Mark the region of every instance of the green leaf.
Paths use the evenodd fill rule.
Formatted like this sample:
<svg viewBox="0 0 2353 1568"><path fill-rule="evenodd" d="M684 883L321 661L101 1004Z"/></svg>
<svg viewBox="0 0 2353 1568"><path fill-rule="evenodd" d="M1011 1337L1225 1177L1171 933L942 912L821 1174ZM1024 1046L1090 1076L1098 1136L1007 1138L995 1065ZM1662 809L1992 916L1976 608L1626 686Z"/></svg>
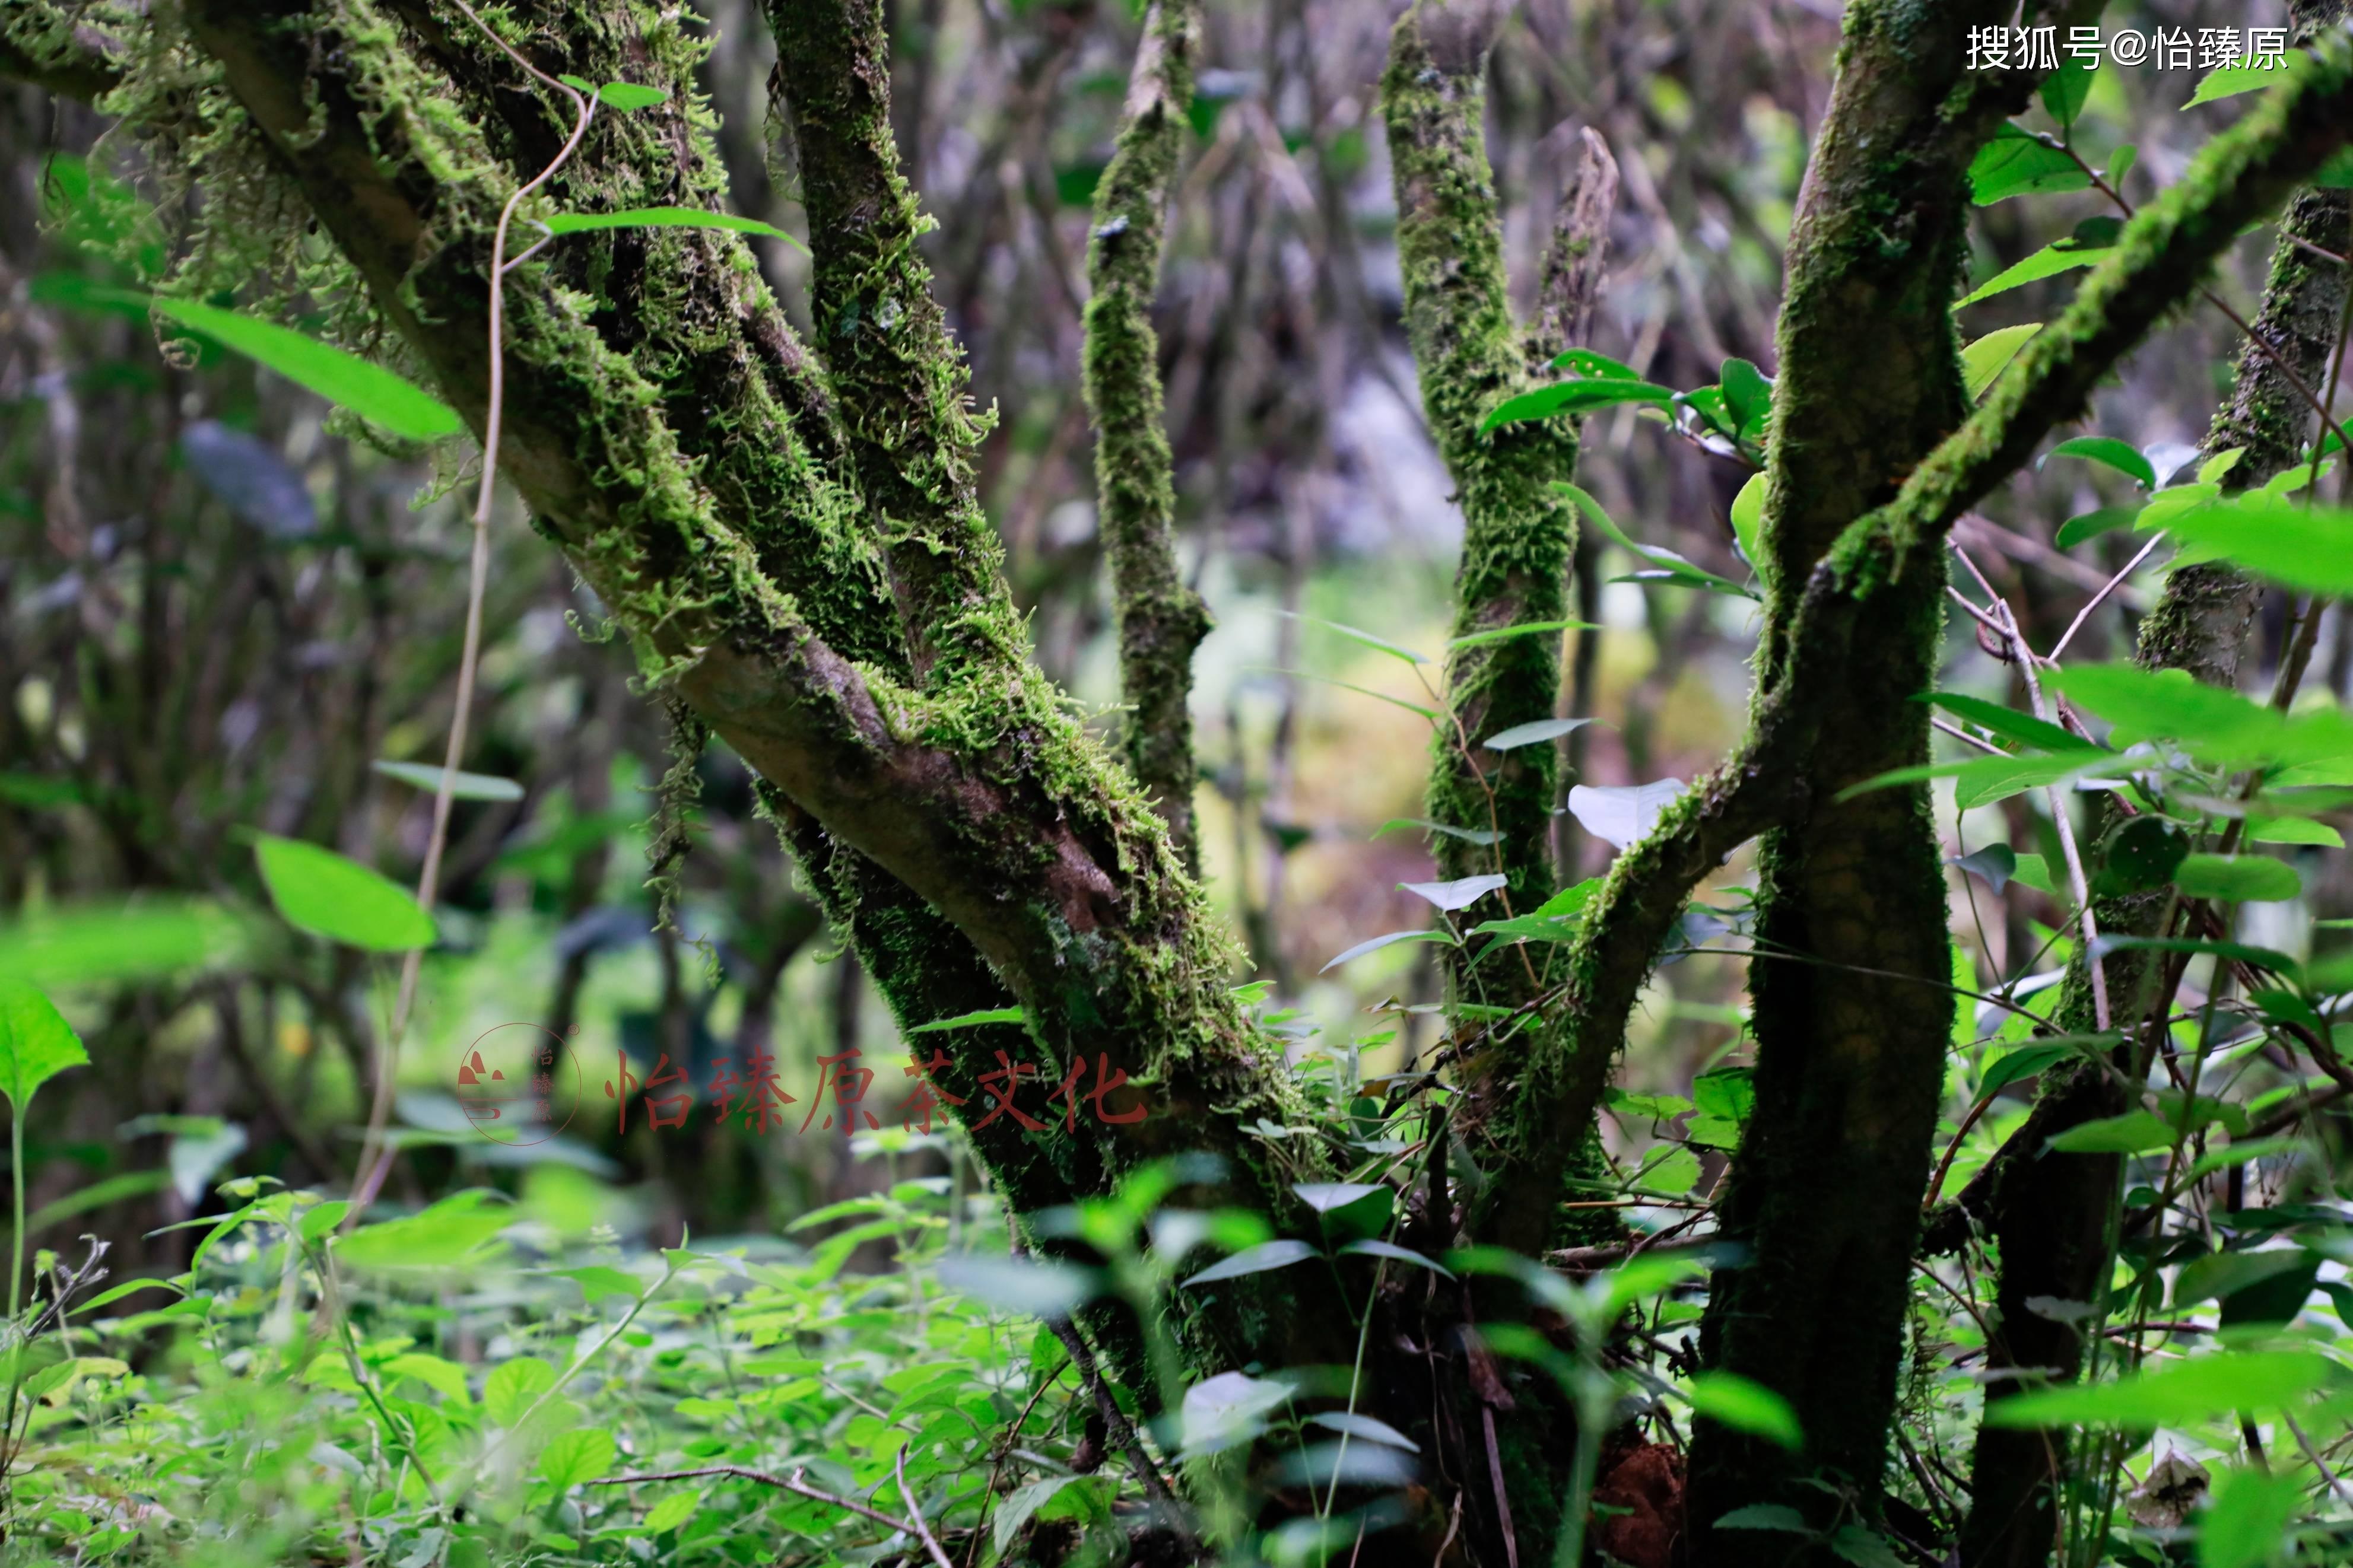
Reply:
<svg viewBox="0 0 2353 1568"><path fill-rule="evenodd" d="M2250 65L2234 65L2217 68L2201 78L2192 97L2182 107L2184 110L2202 104L2256 90L2274 85L2282 79L2279 72Z"/></svg>
<svg viewBox="0 0 2353 1568"><path fill-rule="evenodd" d="M1419 929L1386 933L1353 945L1327 962L1318 973L1326 973L1358 957L1398 942L1452 942L1450 934L1437 930Z"/></svg>
<svg viewBox="0 0 2353 1568"><path fill-rule="evenodd" d="M1958 301L1958 306L1968 306L2039 280L2079 268L2090 266L2102 258L2101 247L2090 247L2061 241L2039 249L1999 273Z"/></svg>
<svg viewBox="0 0 2353 1568"><path fill-rule="evenodd" d="M1363 1239L1351 1242L1338 1249L1340 1253L1378 1257L1430 1269L1450 1279L1455 1278L1452 1272L1440 1264L1418 1252L1379 1239Z"/></svg>
<svg viewBox="0 0 2353 1568"><path fill-rule="evenodd" d="M2124 441L2114 437L2094 436L2072 438L2056 447L2044 458L2072 457L2100 463L2131 478L2145 489L2155 490L2156 472L2147 457Z"/></svg>
<svg viewBox="0 0 2353 1568"><path fill-rule="evenodd" d="M568 213L554 215L541 223L550 235L561 236L591 231L634 227L678 227L718 229L782 239L807 252L807 246L788 232L762 221L733 215L678 206L659 206L603 213Z"/></svg>
<svg viewBox="0 0 2353 1568"><path fill-rule="evenodd" d="M319 1203L305 1211L297 1226L297 1234L303 1242L311 1243L332 1233L350 1212L353 1204L345 1200L332 1200Z"/></svg>
<svg viewBox="0 0 2353 1568"><path fill-rule="evenodd" d="M549 1363L533 1356L519 1356L499 1363L488 1374L482 1399L483 1410L491 1421L502 1427L512 1427L520 1422L533 1402L555 1385L556 1371Z"/></svg>
<svg viewBox="0 0 2353 1568"><path fill-rule="evenodd" d="M1308 1417L1311 1423L1325 1429L1397 1447L1410 1452L1420 1452L1419 1445L1404 1434L1385 1422L1363 1414L1333 1411L1317 1413Z"/></svg>
<svg viewBox="0 0 2353 1568"><path fill-rule="evenodd" d="M700 1491L689 1490L671 1494L649 1511L643 1524L649 1533L659 1534L680 1528L691 1521L701 1506L702 1495Z"/></svg>
<svg viewBox="0 0 2353 1568"><path fill-rule="evenodd" d="M1983 879L1994 893L2000 894L2014 875L2017 863L2016 853L2009 845L1998 842L1988 845L1970 854L1951 858L1947 862Z"/></svg>
<svg viewBox="0 0 2353 1568"><path fill-rule="evenodd" d="M2181 669L2148 671L2128 664L2083 665L2050 672L2049 682L2084 708L2115 722L2108 742L2114 748L2153 738L2173 739L2203 761L2226 765L2307 763L2353 755L2353 718L2328 708L2286 717L2234 691L2201 683Z"/></svg>
<svg viewBox="0 0 2353 1568"><path fill-rule="evenodd" d="M1280 1238L1248 1248L1179 1282L1183 1287L1191 1287L1280 1268L1320 1255L1315 1248L1298 1239Z"/></svg>
<svg viewBox="0 0 2353 1568"><path fill-rule="evenodd" d="M1785 1397L1762 1384L1730 1372L1707 1372L1694 1377L1690 1402L1696 1412L1735 1430L1764 1438L1793 1453L1803 1449L1803 1435L1793 1411Z"/></svg>
<svg viewBox="0 0 2353 1568"><path fill-rule="evenodd" d="M1988 1066L1978 1089L1979 1099L1990 1097L2002 1088L2037 1075L2057 1063L2072 1058L2075 1053L2070 1047L2047 1044L2034 1044L2011 1050Z"/></svg>
<svg viewBox="0 0 2353 1568"><path fill-rule="evenodd" d="M1626 364L1585 348L1570 348L1551 362L1554 368L1570 370L1582 377L1637 382L1642 379L1640 374Z"/></svg>
<svg viewBox="0 0 2353 1568"><path fill-rule="evenodd" d="M2297 1476L2292 1469L2275 1474L2253 1467L2226 1468L2212 1484L2211 1503L2196 1516L2198 1568L2261 1568L2264 1564L2284 1560L2291 1527L2306 1505Z"/></svg>
<svg viewBox="0 0 2353 1568"><path fill-rule="evenodd" d="M629 112L665 102L669 95L659 89L631 83L615 81L606 83L597 89L596 96L603 104L617 111Z"/></svg>
<svg viewBox="0 0 2353 1568"><path fill-rule="evenodd" d="M345 1268L385 1273L434 1272L459 1269L476 1260L478 1254L501 1231L517 1221L517 1212L510 1206L491 1204L493 1194L479 1189L455 1194L417 1214L360 1228L341 1238L333 1255Z"/></svg>
<svg viewBox="0 0 2353 1568"><path fill-rule="evenodd" d="M1586 718L1538 721L1510 727L1486 738L1482 743L1487 749L1501 752L1557 738L1594 721Z"/></svg>
<svg viewBox="0 0 2353 1568"><path fill-rule="evenodd" d="M353 946L377 952L402 952L432 944L438 935L433 921L405 890L378 873L320 846L269 835L256 835L255 848L262 877L279 914L301 930Z"/></svg>
<svg viewBox="0 0 2353 1568"><path fill-rule="evenodd" d="M2071 517L2056 531L2055 542L2063 551L2116 528L2135 526L2142 510L2138 506L2105 508Z"/></svg>
<svg viewBox="0 0 2353 1568"><path fill-rule="evenodd" d="M904 1031L910 1035L931 1033L992 1024L1020 1025L1026 1023L1026 1015L1020 1006L980 1010L913 1026Z"/></svg>
<svg viewBox="0 0 2353 1568"><path fill-rule="evenodd" d="M541 1453L536 1470L560 1492L606 1474L611 1468L618 1451L611 1435L600 1429L576 1428L556 1434Z"/></svg>
<svg viewBox="0 0 2353 1568"><path fill-rule="evenodd" d="M1417 895L1442 911L1452 912L1463 909L1506 886L1507 879L1500 873L1489 873L1440 881L1400 883L1399 887Z"/></svg>
<svg viewBox="0 0 2353 1568"><path fill-rule="evenodd" d="M2095 1120L2063 1130L2049 1138L2047 1147L2060 1152L2100 1152L2135 1154L2169 1148L2179 1136L2177 1128L2143 1108L2116 1116Z"/></svg>
<svg viewBox="0 0 2353 1568"><path fill-rule="evenodd" d="M2329 1357L2310 1351L2248 1350L2207 1354L2119 1381L2036 1391L1989 1403L1982 1423L1996 1427L2036 1427L2077 1425L2144 1428L2188 1424L2237 1412L2259 1412L2298 1405L2318 1392L2345 1383L2347 1371Z"/></svg>
<svg viewBox="0 0 2353 1568"><path fill-rule="evenodd" d="M1973 203L1986 206L2020 195L2088 189L2091 178L2066 152L2048 144L2015 126L2006 126L1976 154L1968 172Z"/></svg>
<svg viewBox="0 0 2353 1568"><path fill-rule="evenodd" d="M1428 662L1422 655L1398 643L1355 626L1296 612L1283 611L1284 616L1320 626L1370 649L1384 653L1411 665L1419 665Z"/></svg>
<svg viewBox="0 0 2353 1568"><path fill-rule="evenodd" d="M1767 474L1761 470L1746 479L1730 508L1730 521L1740 552L1752 567L1760 570L1763 559L1761 536L1762 516L1767 492Z"/></svg>
<svg viewBox="0 0 2353 1568"><path fill-rule="evenodd" d="M464 1368L457 1363L429 1353L411 1352L397 1355L383 1364L381 1370L387 1379L412 1377L434 1389L450 1402L460 1406L469 1406L472 1403Z"/></svg>
<svg viewBox="0 0 2353 1568"><path fill-rule="evenodd" d="M2258 855L2225 856L2200 853L2186 856L2176 869L2172 879L2185 897L2228 900L2280 901L2294 899L2302 892L2301 879L2293 867L2282 861Z"/></svg>
<svg viewBox="0 0 2353 1568"><path fill-rule="evenodd" d="M1772 384L1753 363L1735 357L1723 362L1720 384L1731 420L1738 435L1753 436L1769 416Z"/></svg>
<svg viewBox="0 0 2353 1568"><path fill-rule="evenodd" d="M1636 543L1620 529L1596 499L1581 488L1565 481L1553 481L1554 489L1572 500L1600 533L1668 577L1686 580L1686 585L1703 587L1741 597L1754 597L1745 587L1705 571L1673 552Z"/></svg>
<svg viewBox="0 0 2353 1568"><path fill-rule="evenodd" d="M502 802L523 800L525 793L522 785L512 779L462 771L454 773L451 793L453 799ZM446 770L441 767L413 763L379 760L371 764L374 771L429 793L438 791Z"/></svg>
<svg viewBox="0 0 2353 1568"><path fill-rule="evenodd" d="M589 1306L608 1296L634 1301L643 1293L643 1283L635 1276L608 1266L585 1266L547 1271L551 1276L573 1279L582 1289L585 1300Z"/></svg>
<svg viewBox="0 0 2353 1568"><path fill-rule="evenodd" d="M140 300L156 311L376 424L395 435L427 441L458 432L464 426L457 412L390 371L286 327L192 300L156 296Z"/></svg>
<svg viewBox="0 0 2353 1568"><path fill-rule="evenodd" d="M2121 192L2126 176L2137 162L2137 149L2134 144L2125 143L2120 145L2110 154L2107 165L2104 173L2106 183L2114 189Z"/></svg>
<svg viewBox="0 0 2353 1568"><path fill-rule="evenodd" d="M2046 111L2064 128L2072 129L2090 91L2093 79L2092 61L2071 56L2061 62L2057 69L2044 79L2040 89L2040 99Z"/></svg>
<svg viewBox="0 0 2353 1568"><path fill-rule="evenodd" d="M999 1558L1003 1558L1020 1531L1043 1504L1063 1488L1082 1479L1075 1475L1050 1476L1024 1485L1008 1496L999 1508L993 1524L995 1548Z"/></svg>
<svg viewBox="0 0 2353 1568"><path fill-rule="evenodd" d="M1995 735L2055 753L2099 752L2103 749L2061 726L1985 700L1965 694L1938 691L1919 698L1978 725Z"/></svg>
<svg viewBox="0 0 2353 1568"><path fill-rule="evenodd" d="M1719 1517L1715 1522L1715 1529L1767 1530L1810 1536L1814 1531L1802 1514L1793 1508L1782 1504L1758 1503L1734 1510Z"/></svg>
<svg viewBox="0 0 2353 1568"><path fill-rule="evenodd" d="M2353 509L2296 505L2286 498L2256 491L2246 494L2229 503L2209 506L2168 521L2177 540L2195 549L2185 552L2190 561L2224 557L2253 573L2297 589L2333 597L2353 597Z"/></svg>
<svg viewBox="0 0 2353 1568"><path fill-rule="evenodd" d="M1066 1318L1077 1308L1103 1292L1101 1282L1095 1270L1057 1262L1018 1260L1009 1258L956 1253L939 1259L938 1277L949 1286L1004 1311L1047 1319ZM883 1222L884 1234L888 1234L891 1222Z"/></svg>
<svg viewBox="0 0 2353 1568"><path fill-rule="evenodd" d="M2353 148L2342 148L2329 157L2313 174L2309 183L2317 188L2338 189L2353 187Z"/></svg>
<svg viewBox="0 0 2353 1568"><path fill-rule="evenodd" d="M1859 1568L1905 1568L1905 1563L1880 1535L1863 1525L1848 1524L1841 1526L1831 1535L1828 1544L1834 1554Z"/></svg>
<svg viewBox="0 0 2353 1568"><path fill-rule="evenodd" d="M1968 395L1972 402L1978 401L2030 340L2042 331L2042 322L2029 322L2000 329L1971 342L1961 352Z"/></svg>
<svg viewBox="0 0 2353 1568"><path fill-rule="evenodd" d="M37 1089L58 1073L90 1062L88 1055L76 1033L44 993L21 980L0 977L0 1093L8 1099L16 1115L23 1117Z"/></svg>
<svg viewBox="0 0 2353 1568"><path fill-rule="evenodd" d="M2302 970L2294 959L2278 951L2243 943L2178 938L2161 938L2103 934L2095 941L2095 952L2104 955L2111 952L2138 949L2211 955L2232 959L2294 978L2301 975Z"/></svg>
<svg viewBox="0 0 2353 1568"><path fill-rule="evenodd" d="M1609 378L1564 380L1505 400L1483 419L1479 429L1482 435L1504 424L1545 418L1563 414L1578 414L1599 407L1631 403L1665 406L1674 398L1672 389L1644 381Z"/></svg>
<svg viewBox="0 0 2353 1568"><path fill-rule="evenodd" d="M1450 650L1491 644L1525 636L1563 632L1572 630L1596 630L1602 629L1593 624L1576 620L1559 620L1517 624L1450 639L1446 645Z"/></svg>

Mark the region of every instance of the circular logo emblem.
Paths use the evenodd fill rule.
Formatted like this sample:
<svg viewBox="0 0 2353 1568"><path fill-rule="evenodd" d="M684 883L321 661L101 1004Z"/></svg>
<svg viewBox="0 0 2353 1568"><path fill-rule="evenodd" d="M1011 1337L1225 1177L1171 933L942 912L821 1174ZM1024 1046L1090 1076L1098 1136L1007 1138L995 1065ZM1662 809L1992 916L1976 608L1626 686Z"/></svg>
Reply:
<svg viewBox="0 0 2353 1568"><path fill-rule="evenodd" d="M512 1021L488 1029L464 1048L457 1069L456 1094L471 1125L485 1139L505 1146L524 1147L548 1141L565 1129L577 1113L581 1096L579 1068L562 1037L541 1025Z"/></svg>

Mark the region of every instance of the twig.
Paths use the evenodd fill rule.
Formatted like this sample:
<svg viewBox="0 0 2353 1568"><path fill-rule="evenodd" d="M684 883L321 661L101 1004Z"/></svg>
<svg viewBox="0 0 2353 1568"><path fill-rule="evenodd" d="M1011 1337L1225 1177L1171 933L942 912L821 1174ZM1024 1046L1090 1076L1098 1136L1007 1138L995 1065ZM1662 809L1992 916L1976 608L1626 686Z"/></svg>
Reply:
<svg viewBox="0 0 2353 1568"><path fill-rule="evenodd" d="M1120 1409L1100 1374L1091 1349L1069 1316L1051 1316L1044 1320L1069 1352L1112 1438L1128 1458L1148 1496L1171 1512L1172 1521L1182 1531L1185 1527L1176 1515L1179 1504L1145 1448L1137 1432Z"/></svg>
<svg viewBox="0 0 2353 1568"><path fill-rule="evenodd" d="M923 1542L938 1568L955 1568L923 1519L914 1496L906 1479L904 1464L907 1444L903 1444L894 1454L894 1476L902 1502L906 1507L913 1531Z"/></svg>
<svg viewBox="0 0 2353 1568"><path fill-rule="evenodd" d="M490 273L488 387L481 471L473 519L468 598L458 683L444 763L434 795L431 826L416 895L419 907L430 911L436 897L454 803L455 780L465 752L473 692L477 679L489 564L489 531L502 421L503 361L501 340L506 240L516 206L552 179L576 151L592 121L596 100L543 72L510 45L463 0L452 3L502 52L539 82L570 99L578 116L572 133L552 162L506 199L494 233ZM394 1156L381 1146L389 1114L398 1054L413 1008L425 950L421 945L405 954L390 1026L381 1045L369 1120L357 1166L350 1209L342 1223L346 1232L358 1222L387 1175Z"/></svg>
<svg viewBox="0 0 2353 1568"><path fill-rule="evenodd" d="M2074 636L2093 613L2147 558L2165 538L2165 531L2160 530L2151 537L2147 543L2084 605L2054 646L2048 658L2051 662L2056 662Z"/></svg>

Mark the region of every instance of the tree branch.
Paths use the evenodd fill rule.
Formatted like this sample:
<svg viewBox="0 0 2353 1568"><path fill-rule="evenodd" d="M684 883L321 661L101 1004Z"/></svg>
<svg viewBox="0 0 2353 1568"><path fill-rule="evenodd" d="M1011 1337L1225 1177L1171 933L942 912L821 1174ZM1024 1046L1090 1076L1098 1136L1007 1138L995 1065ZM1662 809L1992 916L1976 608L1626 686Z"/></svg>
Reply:
<svg viewBox="0 0 2353 1568"><path fill-rule="evenodd" d="M1199 869L1192 802L1198 778L1188 704L1192 657L1211 625L1206 605L1179 574L1174 545L1173 461L1165 425L1158 341L1149 314L1158 281L1165 218L1187 127L1200 28L1199 0L1160 0L1146 12L1115 151L1096 189L1087 265L1092 295L1084 312L1083 381L1096 431L1095 462L1103 536L1110 557L1119 631L1123 693L1131 709L1124 729L1128 763L1155 802L1190 872Z"/></svg>

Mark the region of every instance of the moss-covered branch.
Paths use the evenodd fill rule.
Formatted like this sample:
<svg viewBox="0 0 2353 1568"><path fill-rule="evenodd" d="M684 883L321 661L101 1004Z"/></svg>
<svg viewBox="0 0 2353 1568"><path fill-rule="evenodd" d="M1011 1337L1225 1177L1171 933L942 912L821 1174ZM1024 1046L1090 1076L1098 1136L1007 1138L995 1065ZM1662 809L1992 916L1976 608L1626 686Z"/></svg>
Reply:
<svg viewBox="0 0 2353 1568"><path fill-rule="evenodd" d="M1501 402L1531 384L1521 332L1509 306L1497 208L1482 131L1484 64L1499 9L1480 0L1421 0L1396 24L1381 91L1398 203L1406 321L1428 423L1453 480L1466 526L1456 583L1455 637L1565 619L1575 521L1553 484L1574 477L1577 437L1567 419L1510 424L1482 433L1480 422ZM1560 634L1547 630L1454 648L1447 659L1444 716L1435 740L1428 804L1432 820L1472 837L1440 835L1434 847L1441 877L1502 872L1510 906L1525 913L1554 891L1549 847L1557 749L1544 742L1493 752L1481 743L1501 731L1553 718L1559 688ZM1486 966L1515 1002L1534 987L1499 963ZM1472 979L1458 972L1453 987L1469 1001Z"/></svg>
<svg viewBox="0 0 2353 1568"><path fill-rule="evenodd" d="M1198 871L1193 806L1197 773L1188 703L1192 657L1210 624L1205 604L1179 574L1174 542L1173 460L1165 427L1157 338L1151 321L1167 206L1186 134L1200 30L1199 0L1160 0L1146 14L1114 153L1096 189L1087 267L1092 294L1084 316L1083 386L1095 430L1100 524L1111 562L1119 632L1123 694L1129 707L1124 745L1129 764L1161 812L1189 868Z"/></svg>
<svg viewBox="0 0 2353 1568"><path fill-rule="evenodd" d="M0 79L22 79L57 97L90 100L119 86L123 77L121 29L137 25L138 17L114 3L69 6L50 0L18 0L0 13Z"/></svg>

